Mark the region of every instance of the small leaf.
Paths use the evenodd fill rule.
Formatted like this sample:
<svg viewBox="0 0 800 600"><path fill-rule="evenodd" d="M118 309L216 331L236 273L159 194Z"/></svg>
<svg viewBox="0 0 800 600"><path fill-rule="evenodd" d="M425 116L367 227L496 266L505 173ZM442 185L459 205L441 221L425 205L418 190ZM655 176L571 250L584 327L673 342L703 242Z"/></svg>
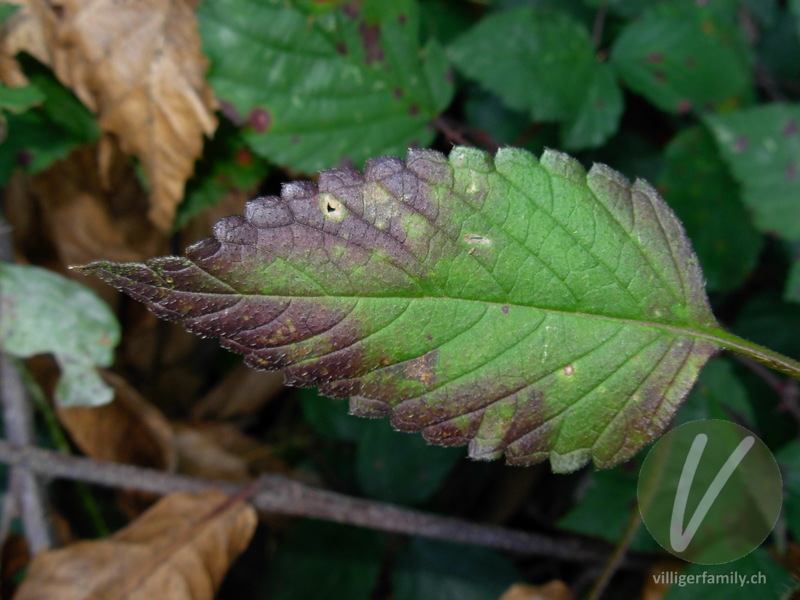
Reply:
<svg viewBox="0 0 800 600"><path fill-rule="evenodd" d="M628 86L664 111L682 113L740 101L749 92L750 78L749 68L750 58L747 44L736 25L734 11L728 10L724 3L692 3L679 0L657 4L639 19L630 22L616 40L612 53L613 65Z"/></svg>
<svg viewBox="0 0 800 600"><path fill-rule="evenodd" d="M787 279L783 299L787 302L791 302L800 303L800 257L796 257L793 261Z"/></svg>
<svg viewBox="0 0 800 600"><path fill-rule="evenodd" d="M16 600L76 600L90 598L124 598L128 600L148 600L154 598L168 598L172 600L212 600L231 563L247 546L257 524L256 512L246 504L229 500L225 494L216 489L197 494L175 493L164 498L135 521L106 540L79 542L61 549L40 553L32 562L25 580L15 595Z"/></svg>
<svg viewBox="0 0 800 600"><path fill-rule="evenodd" d="M622 96L610 67L597 61L587 28L560 10L527 7L489 15L450 46L449 53L460 70L503 99L509 108L528 112L534 120L562 122L562 143L566 148L579 149L598 146L616 131L623 106Z"/></svg>
<svg viewBox="0 0 800 600"><path fill-rule="evenodd" d="M41 103L45 97L43 91L35 85L28 85L20 87L9 87L0 83L0 110L3 110L14 113L21 113L28 109Z"/></svg>
<svg viewBox="0 0 800 600"><path fill-rule="evenodd" d="M56 388L56 401L65 406L97 406L113 400L113 390L103 382L94 366L109 366L113 360L113 350L119 340L119 326L112 312L95 294L83 286L48 270L36 267L0 263L0 346L12 355L23 358L46 353L52 353L62 370L62 377Z"/></svg>
<svg viewBox="0 0 800 600"><path fill-rule="evenodd" d="M427 441L447 445L469 444L470 456L481 460L505 456L511 464L530 464L549 458L555 471L571 471L591 460L603 468L627 460L663 430L709 356L724 346L797 376L800 364L721 331L710 311L698 262L678 221L652 187L641 181L632 184L606 166L596 164L588 174L574 159L550 150L539 160L525 151L505 147L494 158L476 149L456 147L447 158L434 150L410 150L407 160L385 157L368 162L364 174L340 169L321 173L318 185L302 182L285 185L281 196L250 201L244 214L217 222L214 237L189 247L188 258L165 257L143 264L98 262L82 267L143 302L163 318L181 321L195 333L219 337L222 346L244 354L246 363L257 368L283 368L288 385L319 385L322 394L350 398L350 412L363 416L392 415L392 425L406 431L422 430Z"/></svg>
<svg viewBox="0 0 800 600"><path fill-rule="evenodd" d="M280 0L205 0L198 9L204 48L211 61L209 79L228 114L235 120L248 125L244 136L255 152L279 164L307 173L334 166L343 160L360 166L370 156L402 152L410 145L427 145L433 138L430 122L448 105L453 91L442 49L434 42L420 49L418 8L415 2L367 2L360 13L353 2L345 9L306 14L301 6Z"/></svg>
<svg viewBox="0 0 800 600"><path fill-rule="evenodd" d="M756 225L761 231L775 232L789 240L800 241L800 104L774 104L741 110L733 113L706 116L706 121L715 137L723 157L728 163L735 178L743 185L743 200L753 213Z"/></svg>
<svg viewBox="0 0 800 600"><path fill-rule="evenodd" d="M262 597L272 600L293 600L305 598L319 600L368 600L378 581L381 567L384 538L376 532L337 524L314 521L305 521L279 544L277 553L271 564L266 578Z"/></svg>
<svg viewBox="0 0 800 600"><path fill-rule="evenodd" d="M762 239L751 223L750 216L739 199L740 189L718 152L712 137L703 127L695 127L684 131L675 137L665 151L666 160L658 185L667 201L682 221L700 260L709 290L724 291L738 287L755 267L762 245Z"/></svg>
<svg viewBox="0 0 800 600"><path fill-rule="evenodd" d="M521 579L514 566L502 555L484 548L461 546L456 544L416 538L398 554L392 575L395 600L418 600L424 598L435 598L469 600L496 600L511 585Z"/></svg>

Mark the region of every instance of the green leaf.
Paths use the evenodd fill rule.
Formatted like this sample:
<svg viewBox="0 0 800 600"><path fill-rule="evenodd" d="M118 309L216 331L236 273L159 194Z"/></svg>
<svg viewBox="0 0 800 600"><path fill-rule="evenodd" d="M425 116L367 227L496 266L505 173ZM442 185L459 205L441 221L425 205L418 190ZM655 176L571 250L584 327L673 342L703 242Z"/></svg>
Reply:
<svg viewBox="0 0 800 600"><path fill-rule="evenodd" d="M305 13L298 4L281 0L208 0L199 5L198 14L205 52L212 62L208 80L232 117L248 124L245 139L257 153L273 161L307 173L345 163L361 165L369 156L402 152L410 145L427 145L435 135L429 124L449 103L453 92L443 51L434 41L420 49L418 6L409 0L398 3L367 3L361 15L352 4L345 10L326 11L320 14Z"/></svg>
<svg viewBox="0 0 800 600"><path fill-rule="evenodd" d="M750 108L723 115L706 115L706 121L714 135L723 157L728 163L734 176L742 185L744 202L753 213L756 227L765 232L775 232L789 240L800 241L800 157L800 104L775 104Z"/></svg>
<svg viewBox="0 0 800 600"><path fill-rule="evenodd" d="M486 549L416 538L398 555L392 575L395 600L497 600L506 589L521 579L513 565L500 554Z"/></svg>
<svg viewBox="0 0 800 600"><path fill-rule="evenodd" d="M724 105L737 105L750 93L750 58L747 43L736 25L735 10L725 10L726 6L735 8L735 4L718 2L698 3L677 0L656 5L639 19L629 23L616 40L612 54L612 63L628 87L646 97L650 102L665 111L681 113Z"/></svg>
<svg viewBox="0 0 800 600"><path fill-rule="evenodd" d="M392 430L388 423L381 421L369 422L358 444L356 456L356 472L361 489L372 498L399 504L412 505L423 503L431 498L464 454L461 449L434 447L418 436L413 436Z"/></svg>
<svg viewBox="0 0 800 600"><path fill-rule="evenodd" d="M695 127L684 131L674 138L666 150L666 161L659 182L659 187L667 201L682 221L701 262L708 289L724 291L738 287L755 267L762 245L761 236L750 223L750 216L739 200L740 190L721 157L710 134L703 127Z"/></svg>
<svg viewBox="0 0 800 600"><path fill-rule="evenodd" d="M786 283L784 294L784 300L787 302L791 302L800 303L800 257L796 257L792 263Z"/></svg>
<svg viewBox="0 0 800 600"><path fill-rule="evenodd" d="M6 2L0 2L0 24L4 23L19 9L19 5L10 4Z"/></svg>
<svg viewBox="0 0 800 600"><path fill-rule="evenodd" d="M260 596L274 600L293 600L303 598L313 598L317 600L368 600L377 582L382 560L381 556L384 543L383 536L373 531L331 523L305 520L280 543L277 554L272 561Z"/></svg>
<svg viewBox="0 0 800 600"><path fill-rule="evenodd" d="M473 28L450 45L449 54L462 72L502 98L509 108L528 112L534 120L562 122L562 145L573 150L599 146L616 131L623 106L622 96L610 67L597 61L587 28L560 10L527 7L493 14L483 19Z"/></svg>
<svg viewBox="0 0 800 600"><path fill-rule="evenodd" d="M616 543L621 537L633 511L637 510L637 484L640 465L631 463L610 470L587 472L579 490L579 497L575 506L558 523L559 527L585 535L594 536ZM647 552L657 551L660 547L646 529L640 525L629 547L634 551Z"/></svg>
<svg viewBox="0 0 800 600"><path fill-rule="evenodd" d="M0 110L5 110L14 113L20 113L40 103L44 100L44 95L41 89L35 85L28 85L20 87L10 87L0 84Z"/></svg>
<svg viewBox="0 0 800 600"><path fill-rule="evenodd" d="M430 150L410 150L406 161L385 156L368 162L364 175L343 169L321 173L318 185L302 182L285 185L281 197L261 198L248 203L244 215L224 219L215 226L215 237L189 247L187 258L166 257L139 264L92 263L84 268L145 303L161 317L181 321L195 333L219 337L222 346L244 354L246 363L257 368L283 368L288 385L319 385L322 394L350 398L350 412L363 416L392 415L392 425L404 431L422 430L427 440L446 445L469 444L470 456L481 460L505 456L511 464L530 464L549 458L555 471L573 471L592 459L598 467L612 466L629 458L664 429L708 357L720 347L735 350L797 377L800 364L721 331L710 312L697 259L677 219L651 186L641 181L632 184L610 168L598 164L588 173L571 157L549 150L539 160L525 151L504 147L494 158L476 149L456 147L448 157Z"/></svg>
<svg viewBox="0 0 800 600"><path fill-rule="evenodd" d="M797 29L798 36L800 36L800 0L790 0L789 4L791 11L794 16L795 20L795 24Z"/></svg>
<svg viewBox="0 0 800 600"><path fill-rule="evenodd" d="M683 406L679 410L673 424L676 427L682 424L701 419L714 419L734 421L752 429L757 429L756 415L750 402L747 391L735 372L730 362L722 359L712 359L704 368L696 385L692 390Z"/></svg>
<svg viewBox="0 0 800 600"><path fill-rule="evenodd" d="M775 456L781 469L783 478L783 484L786 496L783 508L788 527L795 539L800 539L800 440L795 439L779 449Z"/></svg>
<svg viewBox="0 0 800 600"><path fill-rule="evenodd" d="M268 175L268 167L266 161L259 157L253 155L239 135L227 132L229 125L220 128L204 153L204 157L195 170L195 175L187 183L184 201L179 205L173 227L180 230L187 225L190 220L206 209L216 205L226 193L236 190L247 190L253 188Z"/></svg>
<svg viewBox="0 0 800 600"><path fill-rule="evenodd" d="M313 390L302 389L298 394L301 407L305 421L311 426L318 435L331 440L357 443L371 423L365 420L355 419L348 415L346 403L320 396Z"/></svg>
<svg viewBox="0 0 800 600"><path fill-rule="evenodd" d="M66 406L97 406L113 400L113 390L104 383L95 369L95 365L108 366L113 362L113 350L119 340L120 332L118 323L107 305L92 292L83 286L48 270L36 267L0 263L0 346L11 355L23 358L46 353L53 354L62 371L62 376L57 386L55 397L60 404Z"/></svg>
<svg viewBox="0 0 800 600"><path fill-rule="evenodd" d="M791 576L764 548L759 548L741 559L728 563L716 565L690 564L679 573L672 571L674 579L663 600L750 600L754 598L788 598L790 591L797 588Z"/></svg>

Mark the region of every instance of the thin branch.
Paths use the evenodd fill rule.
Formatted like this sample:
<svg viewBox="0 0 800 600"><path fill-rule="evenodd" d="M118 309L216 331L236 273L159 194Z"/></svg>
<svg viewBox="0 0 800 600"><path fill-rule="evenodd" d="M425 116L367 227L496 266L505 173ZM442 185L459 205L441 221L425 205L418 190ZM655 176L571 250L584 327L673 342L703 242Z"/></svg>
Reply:
<svg viewBox="0 0 800 600"><path fill-rule="evenodd" d="M30 551L34 553L51 546L54 539L53 528L49 515L44 483L32 472L25 467L13 468L10 477L10 486L20 510L25 528L26 538ZM2 403L2 414L6 436L11 443L22 445L32 444L34 440L33 411L22 380L11 359L6 353L0 352L0 399ZM10 262L13 257L10 229L0 214L0 260Z"/></svg>
<svg viewBox="0 0 800 600"><path fill-rule="evenodd" d="M780 400L780 408L789 412L796 421L800 424L800 386L797 380L790 377L783 378L777 375L772 371L750 358L736 354L732 354L733 358L739 362L761 379L777 394Z"/></svg>
<svg viewBox="0 0 800 600"><path fill-rule="evenodd" d="M592 30L592 35L591 40L593 48L598 48L602 42L607 12L607 6L605 5L600 6L595 14Z"/></svg>
<svg viewBox="0 0 800 600"><path fill-rule="evenodd" d="M590 594L588 600L599 600L607 587L611 579L622 563L630 545L642 521L640 510L637 505L633 510L621 538L618 542L613 553L609 558L601 573L596 581Z"/></svg>
<svg viewBox="0 0 800 600"><path fill-rule="evenodd" d="M577 538L560 539L489 525L477 524L345 495L315 488L276 474L268 474L259 479L261 488L250 500L256 508L266 512L323 519L391 532L430 537L505 550L521 554L536 555L573 561L603 561L610 549L606 546ZM15 446L0 440L0 462L25 467L40 474L76 480L111 487L165 494L177 491L196 492L211 488L218 488L233 496L247 486L225 482L206 480L131 466L60 454L35 448ZM643 566L627 560L626 566Z"/></svg>

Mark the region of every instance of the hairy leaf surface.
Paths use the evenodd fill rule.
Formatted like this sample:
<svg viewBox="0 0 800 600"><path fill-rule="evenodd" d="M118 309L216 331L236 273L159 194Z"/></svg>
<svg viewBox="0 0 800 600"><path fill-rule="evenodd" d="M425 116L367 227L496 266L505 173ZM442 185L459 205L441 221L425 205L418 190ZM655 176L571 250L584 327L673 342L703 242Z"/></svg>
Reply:
<svg viewBox="0 0 800 600"><path fill-rule="evenodd" d="M588 174L574 159L550 150L539 160L523 150L505 148L493 158L475 149L456 147L448 157L430 150L410 150L406 160L387 157L369 160L363 174L345 169L322 172L318 185L301 181L284 186L281 197L257 198L246 205L245 215L226 218L217 223L214 236L189 247L187 258L164 257L141 264L92 263L85 268L145 303L161 317L183 322L192 332L220 338L222 346L243 354L247 363L255 368L284 368L286 382L302 386L318 385L322 394L350 398L350 412L363 416L391 415L393 425L402 430L421 430L428 441L448 445L469 444L470 455L481 460L505 456L512 464L531 464L549 457L555 471L572 471L592 459L599 466L610 466L626 459L662 431L708 357L720 345L747 345L719 329L707 303L698 261L677 219L651 186L641 181L632 184L607 166L595 165Z"/></svg>

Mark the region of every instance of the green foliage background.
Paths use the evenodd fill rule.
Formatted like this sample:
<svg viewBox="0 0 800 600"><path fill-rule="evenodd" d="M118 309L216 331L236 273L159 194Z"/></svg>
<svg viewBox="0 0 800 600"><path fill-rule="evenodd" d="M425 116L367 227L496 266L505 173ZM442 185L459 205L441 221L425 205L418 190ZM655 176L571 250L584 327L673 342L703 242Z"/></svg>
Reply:
<svg viewBox="0 0 800 600"><path fill-rule="evenodd" d="M374 155L404 155L408 146L447 148L467 142L491 150L503 145L522 146L538 154L547 146L567 150L586 163L604 162L632 178L643 177L655 183L684 224L701 261L715 314L736 333L796 358L800 352L800 2L771 0L576 0L569 2L510 0L293 1L205 0L198 9L204 50L211 62L208 78L222 104L223 125L208 145L176 219L176 229L219 199L227 187L254 185L276 170L311 176L322 168L357 166ZM517 562L493 552L419 540L401 546L381 534L333 525L307 523L279 545L267 581L252 597L371 598L374 590L391 586L396 600L453 597L490 600L516 580L577 582L581 569L553 560ZM300 403L295 418L308 437L289 443L296 464L315 472L334 489L470 518L487 517L481 506L498 503L503 484L520 476L503 465L465 464L460 450L429 447L418 437L392 432L387 423L358 421L345 415L344 406L302 390L288 401ZM781 548L800 537L798 422L773 389L749 369L723 355L709 364L676 421L715 417L734 420L755 430L776 453L786 473L785 517L767 544ZM45 70L29 64L30 86L20 89L0 88L3 136L0 158L0 186L6 183L15 167L38 172L99 135L89 112ZM617 542L635 504L637 462L608 471L560 477L537 471L528 495L505 520L506 524L556 534L569 531ZM769 569L769 587L754 592L759 598L778 597L792 586L789 573L761 552L726 570ZM623 574L613 581L609 597L637 597L642 577ZM702 588L705 599L734 597L726 586ZM634 550L657 550L645 530L634 538ZM305 586L319 574L322 564L329 565L328 579L311 591ZM694 597L689 591L673 587L666 598ZM254 153L256 160L239 161L242 148Z"/></svg>

